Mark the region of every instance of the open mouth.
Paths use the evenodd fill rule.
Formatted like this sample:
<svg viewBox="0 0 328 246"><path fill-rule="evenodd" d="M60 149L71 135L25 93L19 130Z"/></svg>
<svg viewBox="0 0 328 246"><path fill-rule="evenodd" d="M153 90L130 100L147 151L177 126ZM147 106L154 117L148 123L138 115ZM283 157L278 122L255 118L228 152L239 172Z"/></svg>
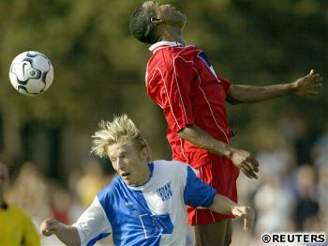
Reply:
<svg viewBox="0 0 328 246"><path fill-rule="evenodd" d="M121 174L122 177L126 177L130 175L130 173L126 172L125 172Z"/></svg>

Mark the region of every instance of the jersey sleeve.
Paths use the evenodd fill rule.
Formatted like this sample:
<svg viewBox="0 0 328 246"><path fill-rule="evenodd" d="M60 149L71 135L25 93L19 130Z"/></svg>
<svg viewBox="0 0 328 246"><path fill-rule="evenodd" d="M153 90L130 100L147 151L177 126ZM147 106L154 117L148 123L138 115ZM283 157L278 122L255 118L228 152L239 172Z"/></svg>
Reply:
<svg viewBox="0 0 328 246"><path fill-rule="evenodd" d="M213 200L216 194L216 190L212 187L200 180L196 175L194 171L191 167L187 166L187 178L185 187L184 192L184 198L185 204L190 205L194 207L202 206L203 207L209 207L213 202Z"/></svg>
<svg viewBox="0 0 328 246"><path fill-rule="evenodd" d="M81 243L81 245L93 245L94 242L109 235L111 233L111 229L110 224L102 207L97 197L96 197L93 202L82 214L77 221L73 225L78 231Z"/></svg>
<svg viewBox="0 0 328 246"><path fill-rule="evenodd" d="M226 94L226 96L229 92L230 86L231 86L231 82L228 80L222 77L223 76L218 76L218 79L222 82L222 86Z"/></svg>
<svg viewBox="0 0 328 246"><path fill-rule="evenodd" d="M194 122L194 118L192 104L192 86L194 79L194 74L193 61L188 61L179 56L173 59L172 66L172 72L168 67L169 71L161 71L163 79L164 88L163 89L163 96L164 100L168 102L167 110L169 110L172 117L171 121L173 124L171 127L177 132L189 125L192 125Z"/></svg>

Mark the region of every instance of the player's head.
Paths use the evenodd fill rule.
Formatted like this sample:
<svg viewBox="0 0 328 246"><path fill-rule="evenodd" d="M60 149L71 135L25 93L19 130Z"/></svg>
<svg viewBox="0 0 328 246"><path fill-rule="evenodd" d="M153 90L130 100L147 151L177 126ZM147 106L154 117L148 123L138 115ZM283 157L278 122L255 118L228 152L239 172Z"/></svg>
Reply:
<svg viewBox="0 0 328 246"><path fill-rule="evenodd" d="M3 195L5 191L5 189L7 185L9 177L8 170L7 166L4 164L0 162L0 199L3 199Z"/></svg>
<svg viewBox="0 0 328 246"><path fill-rule="evenodd" d="M163 35L170 35L169 31L170 32L174 31L174 29L181 31L185 24L186 20L186 16L170 4L166 4L160 5L155 1L146 1L137 8L132 15L130 19L129 26L130 31L133 36L140 41L146 43L152 44L163 39Z"/></svg>
<svg viewBox="0 0 328 246"><path fill-rule="evenodd" d="M132 120L125 115L113 118L113 121L102 121L100 124L100 128L93 136L93 145L91 151L100 157L108 156L112 163L113 167L128 185L140 185L148 171L148 167L147 164L150 159L150 153L148 144L146 140L142 135L139 129L135 125Z"/></svg>

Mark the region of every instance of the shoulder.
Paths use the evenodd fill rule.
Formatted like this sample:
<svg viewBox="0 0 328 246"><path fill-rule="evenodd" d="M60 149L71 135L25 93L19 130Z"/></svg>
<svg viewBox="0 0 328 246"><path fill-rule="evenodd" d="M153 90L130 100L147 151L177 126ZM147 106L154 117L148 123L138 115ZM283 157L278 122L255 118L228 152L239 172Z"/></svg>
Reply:
<svg viewBox="0 0 328 246"><path fill-rule="evenodd" d="M187 45L189 46L185 46L183 49L179 50L175 53L174 60L181 60L187 62L194 61L197 56L201 51L200 49L195 46L191 45Z"/></svg>
<svg viewBox="0 0 328 246"><path fill-rule="evenodd" d="M195 59L200 52L200 49L195 46L191 45L187 45L189 46L184 46L170 47L158 50L152 55L148 62L148 68L169 67L173 65L176 60L191 61Z"/></svg>
<svg viewBox="0 0 328 246"><path fill-rule="evenodd" d="M115 176L112 181L100 191L98 192L97 197L99 201L111 199L111 197L115 195L120 189L120 185L121 187L122 183L119 176Z"/></svg>
<svg viewBox="0 0 328 246"><path fill-rule="evenodd" d="M25 220L30 220L30 218L27 214L23 209L19 207L14 204L10 204L8 210L16 219L24 220L27 221Z"/></svg>
<svg viewBox="0 0 328 246"><path fill-rule="evenodd" d="M14 204L9 204L9 211L10 209L13 213L18 214L25 215L25 213L22 208L19 207Z"/></svg>
<svg viewBox="0 0 328 246"><path fill-rule="evenodd" d="M177 55L184 56L193 57L197 56L197 55L201 50L197 47L194 45L188 45L184 46L181 50L177 52Z"/></svg>
<svg viewBox="0 0 328 246"><path fill-rule="evenodd" d="M178 161L172 160L173 161L162 160L158 160L153 162L154 164L154 169L158 172L162 172L166 174L179 175L183 174L185 175L187 171L188 166L190 166L186 163L183 163Z"/></svg>

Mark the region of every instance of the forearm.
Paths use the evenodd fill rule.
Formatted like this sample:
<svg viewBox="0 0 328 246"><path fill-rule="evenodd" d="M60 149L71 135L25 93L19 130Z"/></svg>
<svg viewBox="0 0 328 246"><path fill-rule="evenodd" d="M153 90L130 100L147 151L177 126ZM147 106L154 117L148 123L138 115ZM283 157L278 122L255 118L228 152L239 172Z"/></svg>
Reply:
<svg viewBox="0 0 328 246"><path fill-rule="evenodd" d="M213 201L212 205L208 208L211 210L218 213L225 214L231 214L234 207L238 205L237 204L228 198L224 196L217 194L216 194Z"/></svg>
<svg viewBox="0 0 328 246"><path fill-rule="evenodd" d="M257 160L247 151L235 148L216 139L195 125L183 128L178 134L181 138L186 140L190 142L198 147L206 150L211 153L224 157L231 160L231 162L243 172L244 172L247 177L252 178L257 178L258 168L259 164Z"/></svg>
<svg viewBox="0 0 328 246"><path fill-rule="evenodd" d="M210 152L211 153L227 157L229 157L231 154L232 147L214 138L206 132L195 125L189 127L187 127L181 130L178 134L181 138L186 140L197 146Z"/></svg>
<svg viewBox="0 0 328 246"><path fill-rule="evenodd" d="M54 233L61 241L67 245L72 246L79 246L81 243L78 231L75 227L67 225L61 223L61 224L60 228L56 231Z"/></svg>
<svg viewBox="0 0 328 246"><path fill-rule="evenodd" d="M285 84L280 84L264 86L238 85L240 84L231 85L228 96L227 101L233 104L242 103L253 103L270 99L286 95L291 93L294 91L296 84L294 83L287 83Z"/></svg>

